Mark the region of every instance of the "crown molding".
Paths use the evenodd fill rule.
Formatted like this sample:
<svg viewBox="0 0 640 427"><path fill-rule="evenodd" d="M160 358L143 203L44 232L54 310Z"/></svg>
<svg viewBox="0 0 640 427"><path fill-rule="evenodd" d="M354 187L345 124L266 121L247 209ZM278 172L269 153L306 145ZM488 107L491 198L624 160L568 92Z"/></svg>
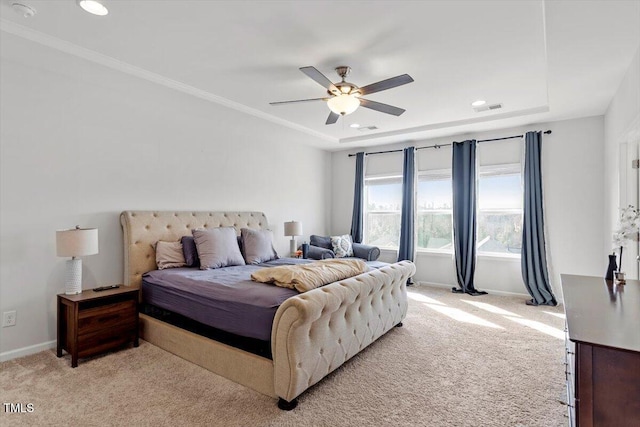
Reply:
<svg viewBox="0 0 640 427"><path fill-rule="evenodd" d="M8 33L39 44L95 63L174 90L262 119L309 135L327 141L336 143L340 140L308 128L274 116L231 100L197 88L111 57L29 28L0 17L0 31Z"/></svg>
<svg viewBox="0 0 640 427"><path fill-rule="evenodd" d="M372 135L359 136L340 139L339 143L350 143L367 141L403 135L417 134L434 130L458 127L480 123L505 119L521 117L550 112L548 105L543 106L483 116L481 117L464 119L453 121L436 123L427 125L384 132L379 133Z"/></svg>

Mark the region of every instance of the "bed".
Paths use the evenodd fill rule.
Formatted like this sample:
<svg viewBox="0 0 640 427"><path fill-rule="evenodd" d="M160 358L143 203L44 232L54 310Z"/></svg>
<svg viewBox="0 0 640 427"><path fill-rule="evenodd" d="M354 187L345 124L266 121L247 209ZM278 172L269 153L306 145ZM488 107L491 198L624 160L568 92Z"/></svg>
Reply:
<svg viewBox="0 0 640 427"><path fill-rule="evenodd" d="M411 262L403 261L289 297L277 308L270 333L271 358L264 357L175 326L146 314L140 314L141 337L153 344L222 376L262 393L279 399L278 406L282 409L294 409L298 396L395 326L400 326L407 309L406 280L415 273L415 267ZM153 244L159 240L177 241L183 236L190 234L192 229L233 226L239 234L241 228L268 229L267 217L261 212L126 211L125 211L120 216L123 232L124 256L124 285L141 288L144 273L157 269Z"/></svg>

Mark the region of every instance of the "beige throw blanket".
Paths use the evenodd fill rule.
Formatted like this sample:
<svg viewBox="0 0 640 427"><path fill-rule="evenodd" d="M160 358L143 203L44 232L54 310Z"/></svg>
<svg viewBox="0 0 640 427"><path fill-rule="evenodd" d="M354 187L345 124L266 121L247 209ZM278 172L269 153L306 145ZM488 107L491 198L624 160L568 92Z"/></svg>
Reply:
<svg viewBox="0 0 640 427"><path fill-rule="evenodd" d="M252 280L259 282L274 284L278 286L294 289L300 292L305 292L333 282L358 275L370 269L364 261L355 259L327 259L308 264L280 266L258 270L251 275Z"/></svg>

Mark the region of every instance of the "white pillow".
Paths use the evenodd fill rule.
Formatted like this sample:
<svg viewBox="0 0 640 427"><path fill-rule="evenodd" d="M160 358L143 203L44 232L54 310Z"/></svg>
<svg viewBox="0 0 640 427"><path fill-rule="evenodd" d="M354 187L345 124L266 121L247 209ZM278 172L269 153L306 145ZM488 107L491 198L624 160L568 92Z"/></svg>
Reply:
<svg viewBox="0 0 640 427"><path fill-rule="evenodd" d="M339 236L331 236L331 240L333 251L337 258L350 257L354 256L351 236L347 234Z"/></svg>
<svg viewBox="0 0 640 427"><path fill-rule="evenodd" d="M156 263L159 270L170 268L184 267L186 263L184 256L181 242L175 242L159 241L155 243L154 247L156 254Z"/></svg>
<svg viewBox="0 0 640 427"><path fill-rule="evenodd" d="M245 265L244 260L239 248L235 228L233 227L219 227L210 229L200 229L192 230L192 232L200 261L200 269L205 270L237 265Z"/></svg>

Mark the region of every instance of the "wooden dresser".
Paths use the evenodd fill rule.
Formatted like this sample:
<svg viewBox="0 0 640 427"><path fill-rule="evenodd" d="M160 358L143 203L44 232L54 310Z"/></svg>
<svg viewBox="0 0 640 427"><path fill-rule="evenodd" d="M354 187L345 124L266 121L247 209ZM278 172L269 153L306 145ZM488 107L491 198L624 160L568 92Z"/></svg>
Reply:
<svg viewBox="0 0 640 427"><path fill-rule="evenodd" d="M562 275L562 286L567 326L567 363L566 375L570 426L588 427L593 426L609 427L640 426L640 281L630 280L624 285L618 285L598 277Z"/></svg>

